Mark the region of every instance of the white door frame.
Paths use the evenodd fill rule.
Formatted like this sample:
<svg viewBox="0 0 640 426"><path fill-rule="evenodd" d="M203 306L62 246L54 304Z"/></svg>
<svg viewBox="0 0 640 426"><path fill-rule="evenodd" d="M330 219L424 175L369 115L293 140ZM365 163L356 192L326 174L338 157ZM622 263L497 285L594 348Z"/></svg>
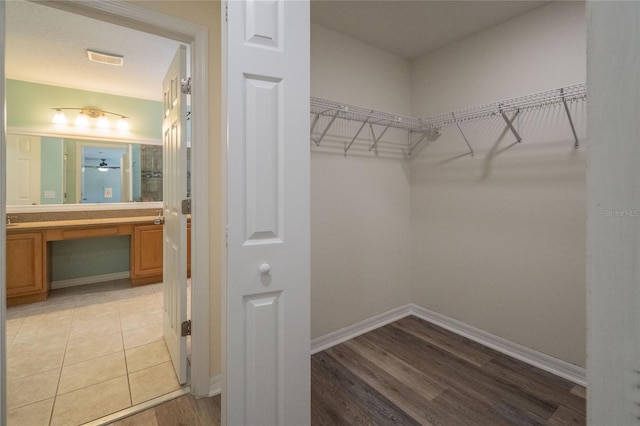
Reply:
<svg viewBox="0 0 640 426"><path fill-rule="evenodd" d="M209 191L208 164L209 117L208 100L208 29L201 25L115 0L99 0L88 2L84 0L71 0L63 2L48 2L43 4L119 25L173 39L191 46L191 72L193 92L191 96L192 110L191 118L192 136L192 169L192 288L191 391L197 396L208 396L211 388L209 367L210 353L209 334L210 330L209 305ZM5 199L4 172L1 177L0 232L2 236L0 251L0 271L5 271L4 241L5 237ZM0 412L5 413L6 401L5 348L0 346L0 404ZM3 121L0 130L0 170L4 170L6 125ZM5 303L4 272L0 278L0 299ZM3 29L0 33L0 53L4 59L5 38ZM4 101L4 68L0 72L0 95ZM0 314L0 332L4 333L4 308ZM0 117L4 117L4 102L0 102ZM4 2L0 2L0 16L4 17Z"/></svg>
<svg viewBox="0 0 640 426"><path fill-rule="evenodd" d="M6 425L7 421L6 372L6 338L5 323L6 301L6 224L6 144L5 97L5 74L4 65L0 66L0 109L0 425ZM5 2L0 2L0 63L4 64L5 50Z"/></svg>

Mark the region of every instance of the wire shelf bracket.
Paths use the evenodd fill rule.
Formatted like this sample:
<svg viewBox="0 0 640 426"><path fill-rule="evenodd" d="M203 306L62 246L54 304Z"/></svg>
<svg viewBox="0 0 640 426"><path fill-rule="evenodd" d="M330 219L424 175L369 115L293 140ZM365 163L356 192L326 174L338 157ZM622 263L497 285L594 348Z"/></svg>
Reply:
<svg viewBox="0 0 640 426"><path fill-rule="evenodd" d="M461 127L457 121L455 121L455 112L452 112L452 117L454 120L455 124L462 136L462 137L464 140L469 149L469 151L472 157L474 156L474 151L470 144Z"/></svg>
<svg viewBox="0 0 640 426"><path fill-rule="evenodd" d="M575 128L569 108L566 100L564 94L564 88L560 88L560 92L562 96L562 100L567 116L570 125L574 138L574 147L575 149L579 148L579 141Z"/></svg>
<svg viewBox="0 0 640 426"><path fill-rule="evenodd" d="M511 120L508 118L501 105L499 108L499 112L502 117L511 131L514 135L518 143L522 143L522 139L518 132L513 125L512 121L516 118L520 111L521 110L517 109Z"/></svg>

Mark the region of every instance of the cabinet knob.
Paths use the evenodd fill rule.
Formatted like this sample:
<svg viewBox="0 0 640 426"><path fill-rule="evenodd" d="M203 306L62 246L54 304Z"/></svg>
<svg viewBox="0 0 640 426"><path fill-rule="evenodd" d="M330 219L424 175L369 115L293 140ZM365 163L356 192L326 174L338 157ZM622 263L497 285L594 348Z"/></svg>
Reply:
<svg viewBox="0 0 640 426"><path fill-rule="evenodd" d="M259 266L259 270L260 274L265 275L270 273L270 266L268 263L264 263Z"/></svg>

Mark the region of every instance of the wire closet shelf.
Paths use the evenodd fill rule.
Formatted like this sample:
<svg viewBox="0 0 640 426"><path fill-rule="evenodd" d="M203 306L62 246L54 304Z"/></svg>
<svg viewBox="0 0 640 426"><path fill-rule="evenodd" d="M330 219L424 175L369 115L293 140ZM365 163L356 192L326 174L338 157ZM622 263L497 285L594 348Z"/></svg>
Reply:
<svg viewBox="0 0 640 426"><path fill-rule="evenodd" d="M315 145L319 146L336 119L358 122L362 123L356 134L349 143L345 142L344 151L345 156L365 126L369 125L372 131L372 141L368 151L375 149L383 134L390 128L402 129L409 132L409 142L401 147L405 156L410 156L418 151L427 135L432 134L437 134L444 128L455 124L462 133L459 124L492 118L496 116L502 117L518 141L522 140L507 115L563 104L572 129L576 149L579 142L574 127L568 104L586 100L587 94L586 82L564 87L463 109L447 113L424 118L419 118L379 111L315 97L311 97L310 104L310 110L312 115L311 138ZM383 131L376 137L373 131L373 125L384 127ZM417 142L411 142L411 136L414 132L423 135ZM317 129L320 117L324 117L329 123ZM314 138L314 134L319 136Z"/></svg>

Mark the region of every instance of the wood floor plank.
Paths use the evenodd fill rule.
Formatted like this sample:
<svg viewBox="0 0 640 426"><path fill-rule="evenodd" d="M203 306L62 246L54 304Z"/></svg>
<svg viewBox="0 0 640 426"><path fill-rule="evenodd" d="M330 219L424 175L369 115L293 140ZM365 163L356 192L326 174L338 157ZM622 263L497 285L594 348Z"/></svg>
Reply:
<svg viewBox="0 0 640 426"><path fill-rule="evenodd" d="M419 389L425 398L429 399L433 399L439 395L445 388L443 384L433 380L422 372L394 355L391 351L388 351L376 345L365 334L342 344L354 350L371 361L376 365L412 388Z"/></svg>
<svg viewBox="0 0 640 426"><path fill-rule="evenodd" d="M583 386L579 385L575 385L571 390L570 392L575 395L580 397L584 399L586 399L586 388Z"/></svg>
<svg viewBox="0 0 640 426"><path fill-rule="evenodd" d="M419 425L416 421L383 396L375 389L363 381L328 354L325 352L313 355L312 361L320 364L331 374L331 378L334 382L336 393L340 389L347 391L350 395L344 395L346 392L340 398L343 408L350 408L353 404L353 398L357 398L359 404L364 410L373 424L380 425ZM312 378L315 376L312 370Z"/></svg>
<svg viewBox="0 0 640 426"><path fill-rule="evenodd" d="M477 399L489 407L503 400L516 405L543 418L549 418L559 406L538 395L532 394L526 389L504 380L499 376L461 360L450 356L445 352L398 328L386 326L372 332L381 339L388 339L393 342L390 346L396 355L406 362L411 363L426 374L431 375L434 379L446 384L447 388L453 388L470 397Z"/></svg>
<svg viewBox="0 0 640 426"><path fill-rule="evenodd" d="M572 384L558 377L549 378L552 383L548 383L543 379L548 378L546 372L541 372L540 376L536 377L529 368L513 363L512 360L507 360L502 358L493 360L483 367L483 370L498 377L505 383L509 383L521 389L525 389L531 394L544 401L553 401L560 406L565 406L584 414L586 408L584 399L572 393L571 392Z"/></svg>
<svg viewBox="0 0 640 426"><path fill-rule="evenodd" d="M474 342L461 336L454 335L439 327L434 326L413 316L409 316L393 323L393 326L401 328L405 331L425 341L446 351L452 355L477 366L482 366L492 359L494 354L488 351L478 349L477 345L473 345Z"/></svg>
<svg viewBox="0 0 640 426"><path fill-rule="evenodd" d="M567 407L561 406L551 418L548 425L557 426L570 426L585 425L586 423L586 417L584 413L580 413Z"/></svg>
<svg viewBox="0 0 640 426"><path fill-rule="evenodd" d="M192 395L188 394L169 401L113 423L110 425L117 426L189 426L214 426L220 424L220 415L221 411L220 406L221 400L220 395L212 397L197 399Z"/></svg>
<svg viewBox="0 0 640 426"><path fill-rule="evenodd" d="M339 376L340 372L327 368L322 358L314 355L311 360L312 396L312 411L311 416L313 425L373 425L374 423L371 417L363 408L361 403L356 394L351 392L350 386L345 387L340 384Z"/></svg>
<svg viewBox="0 0 640 426"><path fill-rule="evenodd" d="M361 379L377 390L386 398L422 425L430 425L437 424L435 416L430 412L428 403L432 398L427 398L423 396L420 389L409 386L391 375L349 347L348 345L342 344L329 349L327 353L355 374Z"/></svg>

